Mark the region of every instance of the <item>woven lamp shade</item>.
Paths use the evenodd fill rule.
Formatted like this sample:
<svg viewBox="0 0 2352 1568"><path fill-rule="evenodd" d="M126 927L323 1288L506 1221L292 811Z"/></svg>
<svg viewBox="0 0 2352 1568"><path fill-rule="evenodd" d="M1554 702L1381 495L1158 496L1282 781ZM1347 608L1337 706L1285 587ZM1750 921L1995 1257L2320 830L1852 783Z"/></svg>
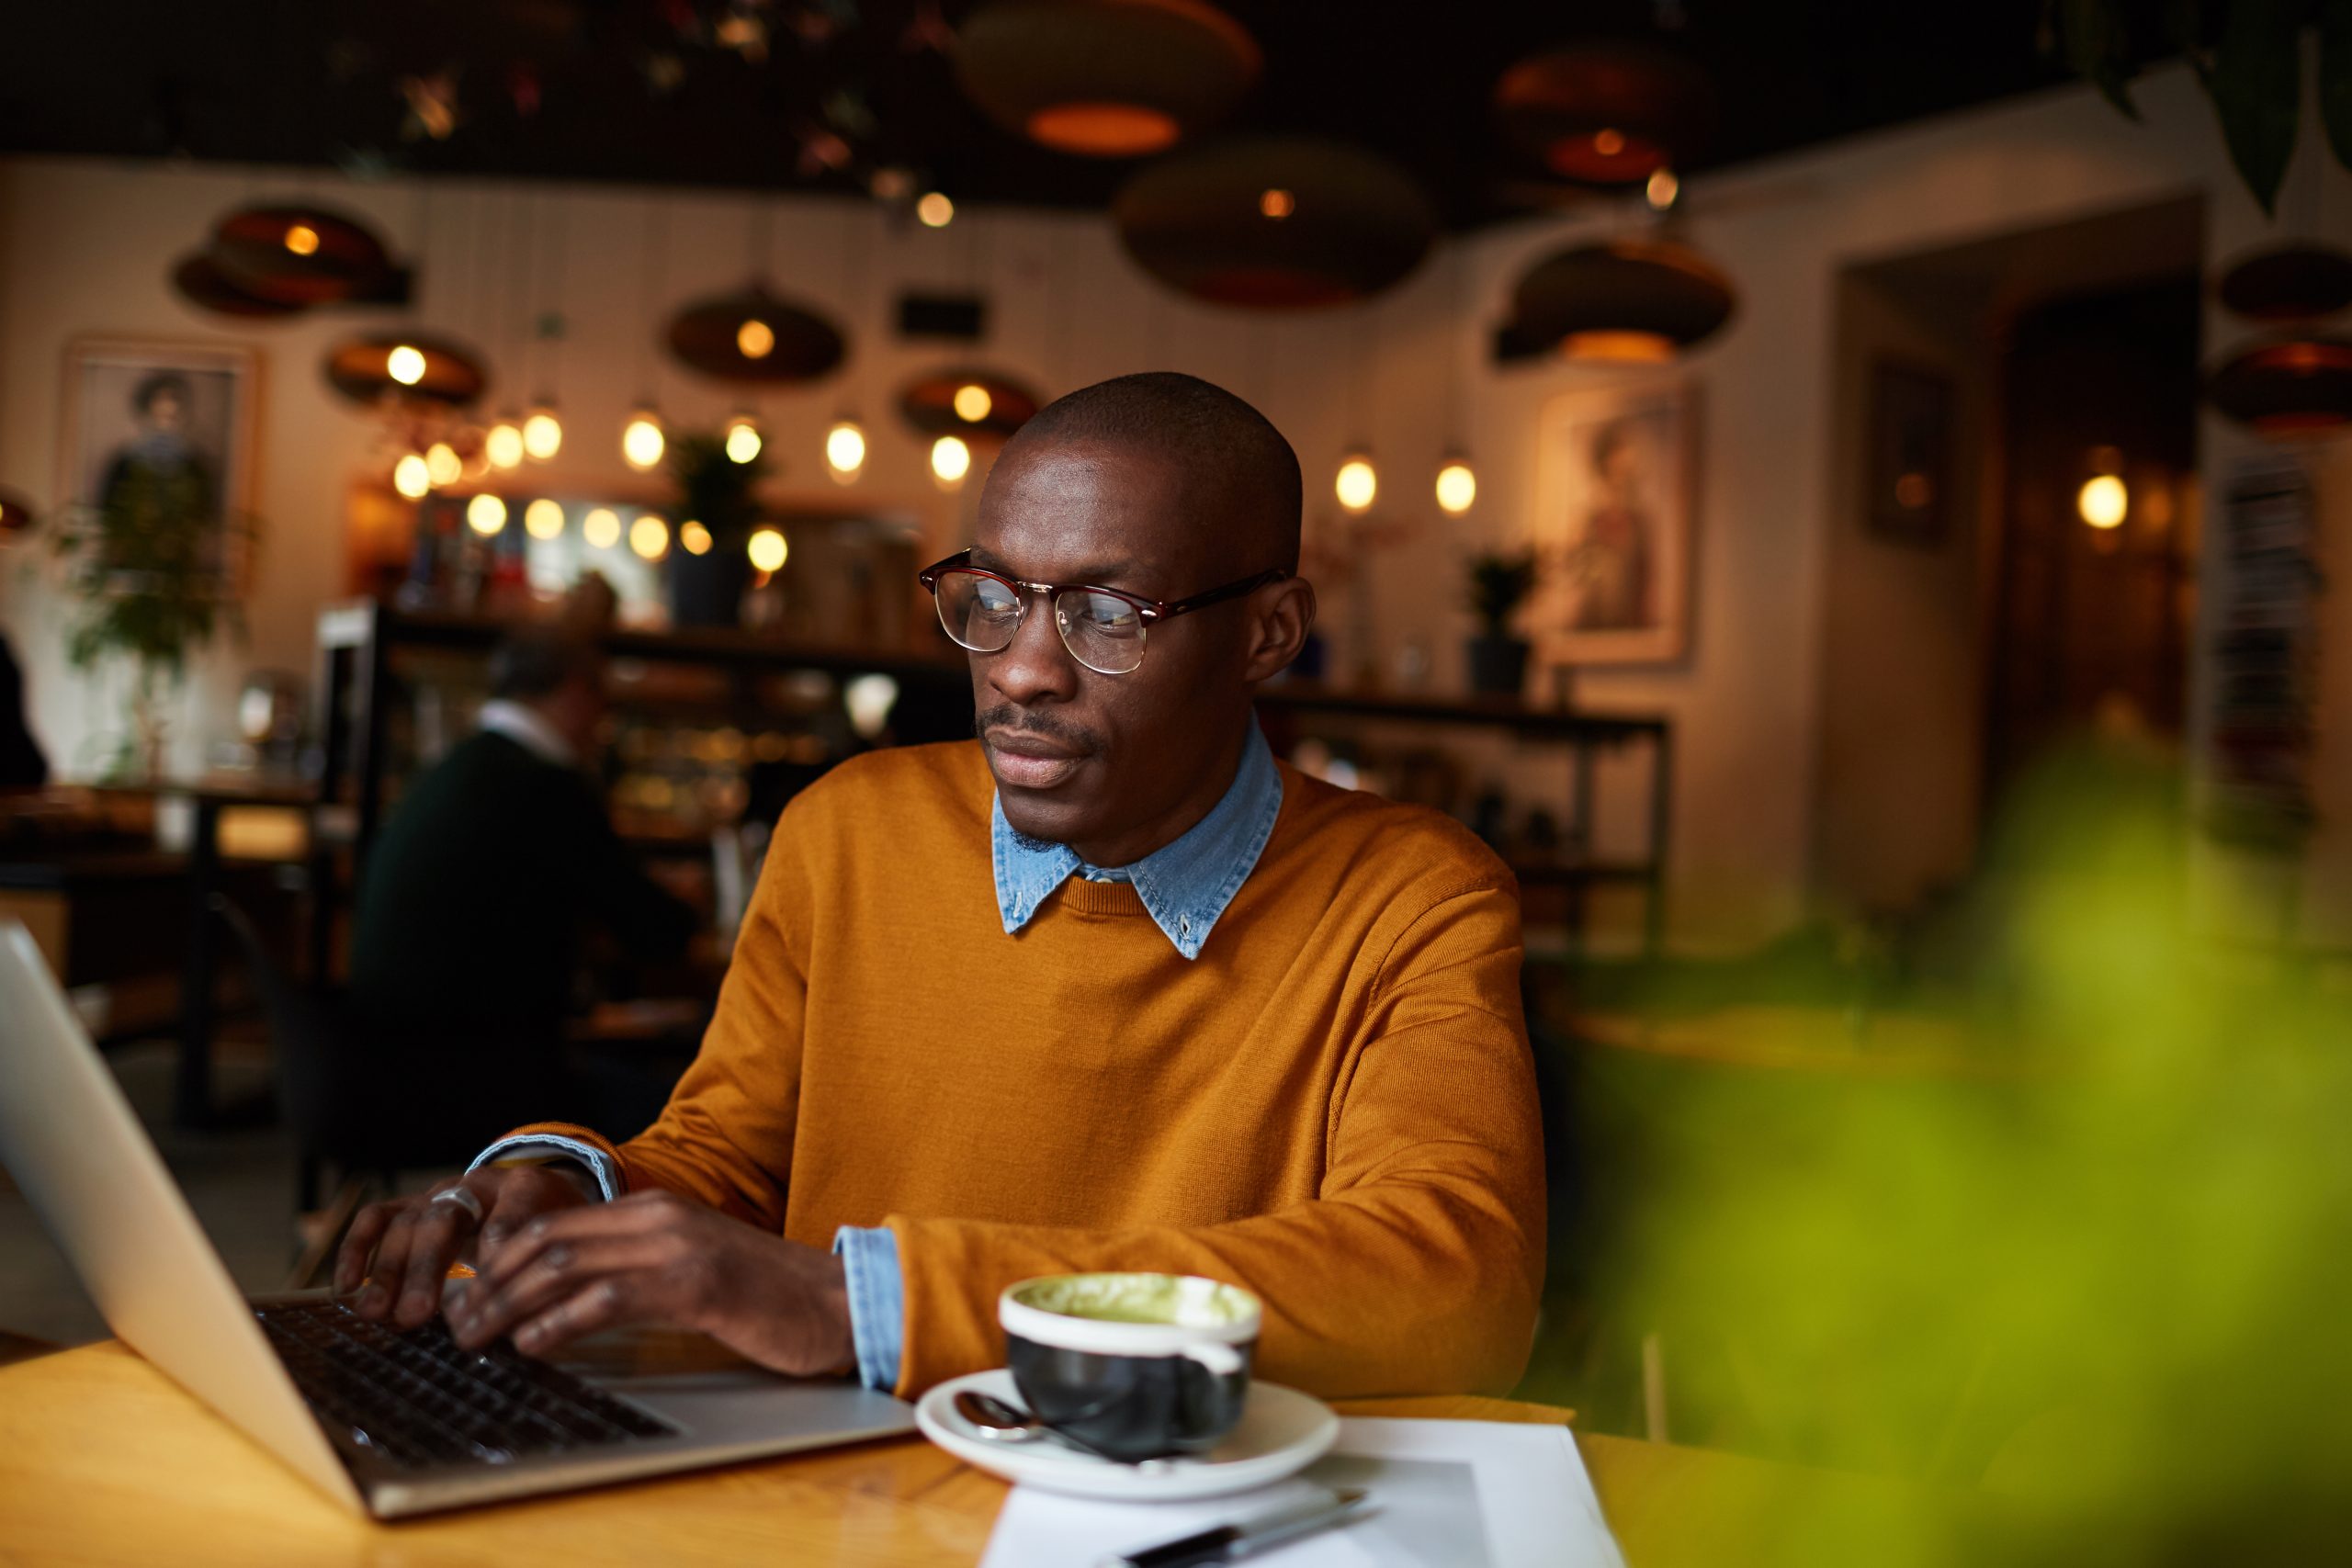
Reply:
<svg viewBox="0 0 2352 1568"><path fill-rule="evenodd" d="M170 275L173 288L186 302L209 313L242 320L277 319L299 313L307 307L253 294L234 284L222 272L209 249L189 253L175 265Z"/></svg>
<svg viewBox="0 0 2352 1568"><path fill-rule="evenodd" d="M1340 142L1304 135L1234 138L1170 155L1136 173L1114 199L1113 217L1125 246L1138 265L1170 288L1209 303L1264 310L1295 310L1341 304L1377 294L1408 276L1426 255L1437 234L1437 214L1411 176L1382 158Z"/></svg>
<svg viewBox="0 0 2352 1568"><path fill-rule="evenodd" d="M305 306L338 302L367 291L387 269L390 261L382 243L361 223L325 209L302 206L243 208L226 216L216 228L209 251L221 275L243 292L283 304Z"/></svg>
<svg viewBox="0 0 2352 1568"><path fill-rule="evenodd" d="M2217 292L2223 306L2242 317L2268 323L2328 316L2352 304L2352 254L2328 247L2304 243L2292 243L2258 252L2240 259L2222 274Z"/></svg>
<svg viewBox="0 0 2352 1568"><path fill-rule="evenodd" d="M995 372L967 368L928 373L907 385L899 395L899 412L910 429L923 436L956 435L967 439L1001 440L1009 437L1037 412L1041 400L1028 389ZM957 394L976 386L988 395L987 413L975 421L956 410Z"/></svg>
<svg viewBox="0 0 2352 1568"><path fill-rule="evenodd" d="M1540 262L1523 276L1516 289L1510 332L1521 342L1552 346L1574 359L1664 360L1704 340L1722 328L1735 310L1736 296L1728 278L1695 252L1671 241L1628 241L1566 249Z"/></svg>
<svg viewBox="0 0 2352 1568"><path fill-rule="evenodd" d="M2223 413L2267 436L2287 436L2336 430L2352 421L2352 340L2336 337L2307 336L2259 344L2238 354L2211 374L2207 383L2207 397Z"/></svg>
<svg viewBox="0 0 2352 1568"><path fill-rule="evenodd" d="M372 335L347 342L330 351L324 366L326 378L338 394L363 405L373 406L388 400L415 400L455 407L472 403L487 385L487 374L470 351L447 342L410 335ZM405 345L424 355L424 374L412 385L392 378L388 365L392 350Z"/></svg>
<svg viewBox="0 0 2352 1568"><path fill-rule="evenodd" d="M1635 43L1609 43L1547 52L1521 62L1505 72L1493 92L1494 113L1505 137L1561 177L1589 185L1620 186L1640 182L1659 168L1679 166L1700 143L1713 118L1713 96L1705 76L1693 63L1661 49Z"/></svg>
<svg viewBox="0 0 2352 1568"><path fill-rule="evenodd" d="M1251 35L1224 13L1199 0L995 0L978 8L957 31L956 75L967 97L993 121L1014 134L1064 153L1100 158L1128 158L1156 153L1223 121L1257 79L1263 59Z"/></svg>
<svg viewBox="0 0 2352 1568"><path fill-rule="evenodd" d="M688 305L671 320L666 333L669 350L681 363L706 376L736 384L775 385L812 380L831 371L843 360L846 344L841 332L822 316L755 288Z"/></svg>

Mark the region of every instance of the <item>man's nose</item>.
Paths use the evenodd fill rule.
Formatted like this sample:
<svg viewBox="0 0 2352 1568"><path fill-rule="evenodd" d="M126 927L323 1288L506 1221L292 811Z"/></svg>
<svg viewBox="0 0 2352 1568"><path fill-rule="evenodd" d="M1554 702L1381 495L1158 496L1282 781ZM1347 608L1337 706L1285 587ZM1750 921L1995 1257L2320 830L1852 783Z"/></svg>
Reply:
<svg viewBox="0 0 2352 1568"><path fill-rule="evenodd" d="M1010 702L1022 706L1039 700L1071 700L1076 694L1080 677L1077 665L1060 637L1050 604L1042 596L1032 598L1009 647L989 658L989 683Z"/></svg>

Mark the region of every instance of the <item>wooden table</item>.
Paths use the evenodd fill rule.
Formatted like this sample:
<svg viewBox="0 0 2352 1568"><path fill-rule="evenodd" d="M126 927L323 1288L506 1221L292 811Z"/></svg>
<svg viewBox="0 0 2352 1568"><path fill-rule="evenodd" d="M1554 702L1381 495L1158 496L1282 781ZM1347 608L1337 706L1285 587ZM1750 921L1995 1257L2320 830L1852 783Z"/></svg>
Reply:
<svg viewBox="0 0 2352 1568"><path fill-rule="evenodd" d="M922 1568L978 1562L1008 1487L919 1438L902 1438L384 1526L354 1517L316 1493L119 1345L109 1342L0 1367L0 1562L10 1564L356 1565L422 1568L559 1563L570 1568L671 1562ZM1871 1522L1917 1517L1919 1498L1900 1485L1620 1438L1579 1435L1577 1441L1632 1568L1757 1562L1787 1545L1793 1518ZM1530 1421L1564 1420L1566 1411L1497 1400L1453 1398L1350 1403L1342 1413Z"/></svg>

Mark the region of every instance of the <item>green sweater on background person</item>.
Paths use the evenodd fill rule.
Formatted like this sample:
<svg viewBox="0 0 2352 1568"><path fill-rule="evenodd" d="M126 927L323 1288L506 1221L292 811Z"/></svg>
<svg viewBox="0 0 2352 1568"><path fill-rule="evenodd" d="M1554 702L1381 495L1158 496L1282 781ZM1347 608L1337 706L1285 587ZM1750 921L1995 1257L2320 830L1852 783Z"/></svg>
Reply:
<svg viewBox="0 0 2352 1568"><path fill-rule="evenodd" d="M635 958L654 962L682 954L697 921L691 908L650 879L615 833L600 800L586 776L533 744L527 730L485 728L460 743L407 789L369 853L357 901L352 954L352 995L362 1020L378 1032L501 1038L553 1043L572 1005L583 927L603 927Z"/></svg>

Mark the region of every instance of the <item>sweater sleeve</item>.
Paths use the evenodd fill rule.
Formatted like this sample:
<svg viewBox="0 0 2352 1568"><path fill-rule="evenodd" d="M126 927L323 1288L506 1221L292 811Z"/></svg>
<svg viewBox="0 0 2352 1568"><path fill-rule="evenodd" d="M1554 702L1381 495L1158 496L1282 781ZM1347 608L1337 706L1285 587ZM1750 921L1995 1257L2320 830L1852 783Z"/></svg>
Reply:
<svg viewBox="0 0 2352 1568"><path fill-rule="evenodd" d="M1517 900L1509 887L1486 886L1440 901L1409 923L1382 964L1361 1029L1332 1092L1324 1173L1317 1198L1273 1213L1222 1224L1079 1229L891 1214L905 1284L906 1316L899 1393L908 1398L948 1378L1003 1362L995 1302L1005 1286L1029 1277L1072 1271L1145 1270L1203 1274L1251 1288L1265 1308L1256 1365L1264 1377L1328 1396L1509 1391L1525 1367L1544 1273L1544 1192L1541 1128L1518 986L1521 954Z"/></svg>

